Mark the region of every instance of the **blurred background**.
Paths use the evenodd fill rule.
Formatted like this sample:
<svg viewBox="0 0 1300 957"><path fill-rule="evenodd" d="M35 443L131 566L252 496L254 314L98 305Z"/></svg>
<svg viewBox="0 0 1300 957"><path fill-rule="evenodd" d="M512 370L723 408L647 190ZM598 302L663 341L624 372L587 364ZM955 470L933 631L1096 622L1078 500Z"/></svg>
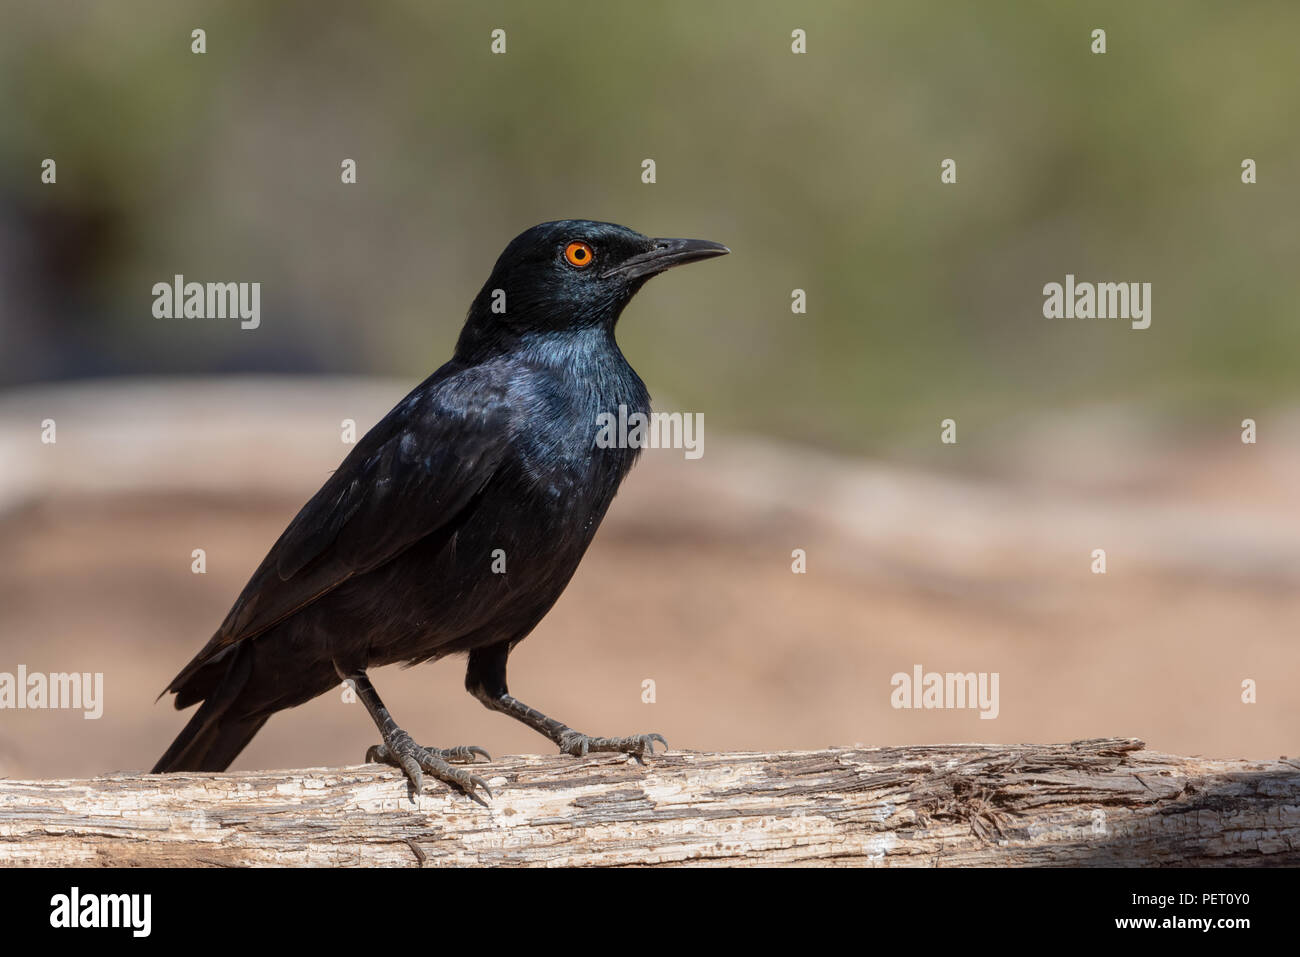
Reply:
<svg viewBox="0 0 1300 957"><path fill-rule="evenodd" d="M674 746L707 749L1141 736L1162 749L1237 758L1287 754L1300 732L1300 576L1299 128L1294 4L762 3L72 3L0 3L0 670L104 672L105 715L0 710L0 775L54 776L150 766L185 720L153 697L209 637L267 547L345 453L340 420L366 428L449 355L466 309L508 239L540 220L583 217L728 243L734 255L648 285L623 316L618 339L662 409L705 414L704 458L656 450L633 472L568 593L511 660L512 691L591 734L662 731ZM375 676L395 716L424 743L536 752L548 743L466 697L458 660ZM270 721L236 768L356 762L376 736L361 708L330 695ZM890 676L913 668L1000 673L1001 715L891 709ZM1152 326L1042 318L1044 283L1083 280L1152 283ZM181 273L189 280L261 282L261 323L154 319L152 285ZM791 314L792 289L807 290L807 315ZM957 421L957 445L938 441L944 418ZM794 548L808 551L808 574L791 574ZM1246 417L1258 421L1258 445L1239 440ZM191 574L192 549L207 550L207 574ZM1107 575L1091 573L1093 549L1107 549ZM943 159L957 161L957 184L940 184ZM43 419L57 420L58 444L41 443ZM356 160L357 183L340 183L342 160ZM791 53L793 29L807 31L807 54ZM1258 163L1258 184L1240 181L1246 157ZM1091 53L1093 29L1106 29L1107 53ZM1246 679L1259 682L1258 703L1240 701ZM206 30L206 54L191 53L193 29ZM57 183L41 183L44 159L57 161ZM506 54L489 52L496 28L506 30ZM655 159L657 182L641 183L643 159Z"/></svg>

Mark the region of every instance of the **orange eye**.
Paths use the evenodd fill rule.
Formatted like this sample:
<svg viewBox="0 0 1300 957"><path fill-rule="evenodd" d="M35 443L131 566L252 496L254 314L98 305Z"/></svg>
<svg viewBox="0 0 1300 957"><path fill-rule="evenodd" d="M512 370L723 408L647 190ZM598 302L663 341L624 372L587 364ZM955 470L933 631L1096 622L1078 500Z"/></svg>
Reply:
<svg viewBox="0 0 1300 957"><path fill-rule="evenodd" d="M579 241L572 241L567 244L564 252L565 258L570 265L579 268L584 268L590 265L594 258L594 252L591 246L585 242Z"/></svg>

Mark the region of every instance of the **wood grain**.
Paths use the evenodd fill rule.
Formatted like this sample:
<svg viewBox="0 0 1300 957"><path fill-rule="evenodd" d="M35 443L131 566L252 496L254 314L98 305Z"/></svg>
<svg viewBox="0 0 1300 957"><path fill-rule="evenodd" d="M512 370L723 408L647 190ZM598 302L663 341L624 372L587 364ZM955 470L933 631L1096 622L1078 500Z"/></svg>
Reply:
<svg viewBox="0 0 1300 957"><path fill-rule="evenodd" d="M215 774L118 774L86 780L0 781L0 863L10 865L618 866L623 865L837 865L860 866L1074 865L1294 865L1300 862L1300 762L1192 759L1149 751L1137 739L1098 739L1053 745L960 745L770 753L668 753L642 767L617 757L511 756L478 767L496 794L487 810L431 781L416 802L395 770L379 766Z"/></svg>

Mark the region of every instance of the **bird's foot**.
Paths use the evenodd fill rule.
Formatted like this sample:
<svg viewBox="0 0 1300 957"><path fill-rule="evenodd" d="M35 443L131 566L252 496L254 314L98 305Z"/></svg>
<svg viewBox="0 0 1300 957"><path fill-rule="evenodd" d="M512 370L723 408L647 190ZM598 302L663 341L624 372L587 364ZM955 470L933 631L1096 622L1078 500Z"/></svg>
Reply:
<svg viewBox="0 0 1300 957"><path fill-rule="evenodd" d="M654 755L654 742L659 742L667 750L668 746L664 737L656 733L636 735L616 738L594 737L570 730L562 735L559 744L561 752L577 757L581 757L593 752L619 752L629 754L642 764L644 755Z"/></svg>
<svg viewBox="0 0 1300 957"><path fill-rule="evenodd" d="M479 755L491 762L491 757L484 749L474 746L461 746L445 749L420 747L408 735L400 730L382 744L369 747L365 757L366 763L384 763L400 768L407 776L413 797L421 792L423 784L423 772L461 791L485 807L489 806L478 793L479 789L492 799L492 794L484 780L460 768L453 767L452 763L473 764Z"/></svg>

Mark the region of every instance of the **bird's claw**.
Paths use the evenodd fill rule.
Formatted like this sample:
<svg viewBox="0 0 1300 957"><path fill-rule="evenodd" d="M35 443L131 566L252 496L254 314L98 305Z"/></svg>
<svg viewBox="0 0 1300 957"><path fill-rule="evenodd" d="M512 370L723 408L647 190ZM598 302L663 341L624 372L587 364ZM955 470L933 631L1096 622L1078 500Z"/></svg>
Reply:
<svg viewBox="0 0 1300 957"><path fill-rule="evenodd" d="M428 749L439 755L445 760L451 763L475 764L478 756L482 756L487 763L492 761L491 755L481 747L473 746L458 746L446 749Z"/></svg>
<svg viewBox="0 0 1300 957"><path fill-rule="evenodd" d="M491 757L485 750L476 746L459 746L447 749L425 748L417 745L406 733L402 732L383 744L371 746L365 756L367 763L381 763L399 767L407 776L413 798L423 790L423 772L427 772L433 777L461 791L486 808L488 804L477 791L482 790L490 800L493 796L485 780L463 769L452 766L451 762L472 764L480 754L490 762Z"/></svg>
<svg viewBox="0 0 1300 957"><path fill-rule="evenodd" d="M666 740L662 735L654 733L615 738L594 737L571 731L561 736L560 751L579 758L593 752L621 752L632 756L640 762L645 755L654 755L654 742L660 743L667 751L668 745Z"/></svg>

